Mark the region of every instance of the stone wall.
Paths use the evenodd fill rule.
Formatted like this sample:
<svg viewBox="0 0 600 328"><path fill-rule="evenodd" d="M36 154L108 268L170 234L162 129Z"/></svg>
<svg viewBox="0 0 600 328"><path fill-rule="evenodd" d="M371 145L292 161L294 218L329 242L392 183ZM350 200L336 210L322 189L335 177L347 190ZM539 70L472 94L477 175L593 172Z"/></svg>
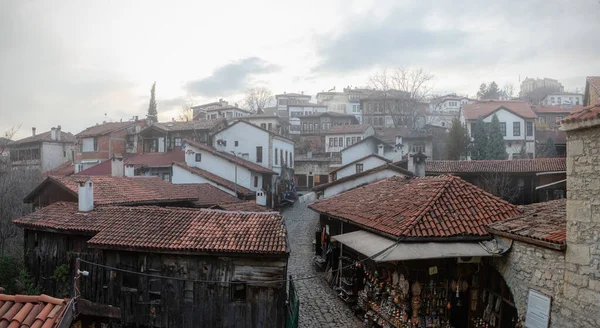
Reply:
<svg viewBox="0 0 600 328"><path fill-rule="evenodd" d="M532 289L552 297L553 302L551 309L551 323L550 327L567 327L564 323L566 318L561 312L559 297L562 291L565 261L565 252L550 249L517 241L514 241L510 251L507 255L493 259L492 264L495 268L504 278L512 293L520 317L524 317L527 309L527 302L529 290Z"/></svg>
<svg viewBox="0 0 600 328"><path fill-rule="evenodd" d="M567 244L563 294L564 300L562 304L564 312L572 319L569 323L571 327L600 327L600 176L600 127L597 127L567 131Z"/></svg>

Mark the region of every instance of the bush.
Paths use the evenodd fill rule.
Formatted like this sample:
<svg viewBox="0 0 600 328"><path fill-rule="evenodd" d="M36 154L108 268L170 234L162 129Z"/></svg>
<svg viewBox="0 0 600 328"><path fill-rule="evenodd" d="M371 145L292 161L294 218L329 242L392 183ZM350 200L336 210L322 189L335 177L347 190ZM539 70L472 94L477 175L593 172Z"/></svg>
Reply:
<svg viewBox="0 0 600 328"><path fill-rule="evenodd" d="M6 288L6 293L11 294L20 294L31 295L40 293L40 288L33 280L29 273L24 266L22 260L14 257L2 256L0 259L0 287Z"/></svg>

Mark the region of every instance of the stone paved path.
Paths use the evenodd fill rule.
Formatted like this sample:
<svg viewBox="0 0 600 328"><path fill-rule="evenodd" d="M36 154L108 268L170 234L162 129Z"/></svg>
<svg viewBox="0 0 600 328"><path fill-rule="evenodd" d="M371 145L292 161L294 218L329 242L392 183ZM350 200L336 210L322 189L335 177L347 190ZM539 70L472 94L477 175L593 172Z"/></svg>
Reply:
<svg viewBox="0 0 600 328"><path fill-rule="evenodd" d="M296 285L300 300L300 308L299 327L362 327L360 320L353 315L352 311L333 291L321 277L308 280L297 281ZM318 224L318 214L307 208L306 204L296 203L294 207L288 208L283 212L285 218L291 252L288 267L288 275L305 274L316 274L312 261L314 256L313 240Z"/></svg>

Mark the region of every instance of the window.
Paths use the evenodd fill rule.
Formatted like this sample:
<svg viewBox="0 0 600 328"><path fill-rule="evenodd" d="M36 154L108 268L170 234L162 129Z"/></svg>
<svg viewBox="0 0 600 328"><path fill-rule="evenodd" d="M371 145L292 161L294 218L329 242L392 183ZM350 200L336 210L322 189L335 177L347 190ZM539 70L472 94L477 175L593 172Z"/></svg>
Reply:
<svg viewBox="0 0 600 328"><path fill-rule="evenodd" d="M177 147L181 147L182 145L182 139L180 137L176 137L175 140L175 146Z"/></svg>
<svg viewBox="0 0 600 328"><path fill-rule="evenodd" d="M82 143L80 149L81 152L94 152L98 151L98 146L97 139L95 138L84 138L82 141Z"/></svg>
<svg viewBox="0 0 600 328"><path fill-rule="evenodd" d="M351 137L346 137L346 147L350 146L351 144Z"/></svg>
<svg viewBox="0 0 600 328"><path fill-rule="evenodd" d="M262 146L257 146L256 149L256 162L258 163L262 163L263 151Z"/></svg>
<svg viewBox="0 0 600 328"><path fill-rule="evenodd" d="M559 104L563 103L561 101L561 97L557 97L557 103Z"/></svg>
<svg viewBox="0 0 600 328"><path fill-rule="evenodd" d="M520 155L519 153L513 153L512 155L512 159L519 159Z"/></svg>
<svg viewBox="0 0 600 328"><path fill-rule="evenodd" d="M502 134L505 138L506 136L506 122L500 122L500 129L502 132Z"/></svg>
<svg viewBox="0 0 600 328"><path fill-rule="evenodd" d="M281 99L279 100L278 101L278 105L284 106L287 105L287 100L285 99Z"/></svg>
<svg viewBox="0 0 600 328"><path fill-rule="evenodd" d="M329 138L329 147L334 147L334 139L336 138Z"/></svg>
<svg viewBox="0 0 600 328"><path fill-rule="evenodd" d="M195 161L197 162L201 162L202 154L200 153L196 153L195 156Z"/></svg>
<svg viewBox="0 0 600 328"><path fill-rule="evenodd" d="M363 171L363 164L356 164L356 173L364 172Z"/></svg>
<svg viewBox="0 0 600 328"><path fill-rule="evenodd" d="M254 187L258 187L258 176L254 176Z"/></svg>
<svg viewBox="0 0 600 328"><path fill-rule="evenodd" d="M533 122L529 121L527 122L526 123L526 136L533 136Z"/></svg>
<svg viewBox="0 0 600 328"><path fill-rule="evenodd" d="M533 159L534 158L534 154L532 152L528 152L527 155L529 159Z"/></svg>
<svg viewBox="0 0 600 328"><path fill-rule="evenodd" d="M357 138L357 142L360 142L362 138L363 137L358 136Z"/></svg>
<svg viewBox="0 0 600 328"><path fill-rule="evenodd" d="M280 162L282 166L284 161L283 158L283 150L280 150Z"/></svg>
<svg viewBox="0 0 600 328"><path fill-rule="evenodd" d="M555 122L558 123L564 118L562 116L558 116L557 115L556 120Z"/></svg>
<svg viewBox="0 0 600 328"><path fill-rule="evenodd" d="M356 142L356 137L352 137L352 144L355 144Z"/></svg>
<svg viewBox="0 0 600 328"><path fill-rule="evenodd" d="M554 97L550 97L550 102L553 103L554 103L555 99Z"/></svg>
<svg viewBox="0 0 600 328"><path fill-rule="evenodd" d="M169 173L164 173L163 176L163 180L169 182L171 181L171 178Z"/></svg>
<svg viewBox="0 0 600 328"><path fill-rule="evenodd" d="M545 124L546 122L546 117L544 116L539 116L538 118L539 122Z"/></svg>
<svg viewBox="0 0 600 328"><path fill-rule="evenodd" d="M332 138L334 139L334 145L332 146L337 147L338 147L338 138L336 137Z"/></svg>
<svg viewBox="0 0 600 328"><path fill-rule="evenodd" d="M268 130L272 130L272 123L268 123Z"/></svg>
<svg viewBox="0 0 600 328"><path fill-rule="evenodd" d="M234 146L237 147L238 147L239 144L238 141L234 141Z"/></svg>
<svg viewBox="0 0 600 328"><path fill-rule="evenodd" d="M274 164L277 165L278 165L278 150L279 149L275 148L274 157Z"/></svg>
<svg viewBox="0 0 600 328"><path fill-rule="evenodd" d="M520 136L520 122L513 122L513 136Z"/></svg>
<svg viewBox="0 0 600 328"><path fill-rule="evenodd" d="M266 124L265 123L261 123L260 126L261 128L266 129Z"/></svg>
<svg viewBox="0 0 600 328"><path fill-rule="evenodd" d="M307 131L307 123L305 122L303 122L303 129L302 127L303 131Z"/></svg>
<svg viewBox="0 0 600 328"><path fill-rule="evenodd" d="M231 300L234 301L245 301L246 299L246 284L245 282L237 281L232 281L230 285L231 296Z"/></svg>
<svg viewBox="0 0 600 328"><path fill-rule="evenodd" d="M290 162L289 166L292 167L293 167L293 159L292 152L290 152L289 157L290 157L289 164Z"/></svg>
<svg viewBox="0 0 600 328"><path fill-rule="evenodd" d="M339 137L338 139L339 145L339 147L343 147L343 139L344 141L343 137Z"/></svg>
<svg viewBox="0 0 600 328"><path fill-rule="evenodd" d="M411 150L412 148L412 152L416 153L418 152L422 152L423 154L426 150L426 148L424 144L420 144L416 143L417 144L413 144Z"/></svg>
<svg viewBox="0 0 600 328"><path fill-rule="evenodd" d="M285 154L284 160L287 162L285 164L290 164L286 161L288 160L288 152L286 149Z"/></svg>

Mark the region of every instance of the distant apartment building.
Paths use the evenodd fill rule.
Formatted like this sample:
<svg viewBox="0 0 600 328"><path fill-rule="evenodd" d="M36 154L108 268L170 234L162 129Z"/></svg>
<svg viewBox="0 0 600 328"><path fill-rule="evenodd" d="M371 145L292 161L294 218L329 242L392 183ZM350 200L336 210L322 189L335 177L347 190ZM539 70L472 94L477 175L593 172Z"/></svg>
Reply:
<svg viewBox="0 0 600 328"><path fill-rule="evenodd" d="M547 78L526 78L521 82L520 95L522 96L526 95L531 92L537 89L552 89L558 92L564 92L564 88L562 84L555 79Z"/></svg>
<svg viewBox="0 0 600 328"><path fill-rule="evenodd" d="M52 170L64 163L68 161L72 161L74 157L75 142L75 138L71 133L63 132L60 125L46 132L37 134L36 128L32 128L32 136L8 143L8 147L10 151L10 160L13 167L32 169L36 169L45 172Z"/></svg>
<svg viewBox="0 0 600 328"><path fill-rule="evenodd" d="M224 118L230 121L242 117L247 116L252 114L252 112L245 109L240 108L236 102L233 106L226 101L221 100L220 98L219 102L216 102L192 107L194 120L214 120Z"/></svg>
<svg viewBox="0 0 600 328"><path fill-rule="evenodd" d="M342 113L332 112L319 112L312 114L298 117L300 122L299 125L300 129L299 133L302 135L321 135L327 133L332 127L344 125L350 125L359 124L355 116Z"/></svg>
<svg viewBox="0 0 600 328"><path fill-rule="evenodd" d="M275 95L277 106L277 116L284 117L289 117L288 105L294 105L299 104L311 102L310 101L312 97L309 95L304 95L302 91L302 93L287 93L285 92L282 94Z"/></svg>
<svg viewBox="0 0 600 328"><path fill-rule="evenodd" d="M291 133L290 128L290 123L286 120L276 115L276 110L273 114L256 114L239 118L239 120L245 121L252 124L260 127L274 133L286 136Z"/></svg>
<svg viewBox="0 0 600 328"><path fill-rule="evenodd" d="M76 141L75 168L75 174L107 160L118 154L122 155L140 153L142 152L142 144L138 142L138 134L146 124L146 120L138 120L136 116L135 120L124 122L107 122L90 127L75 135Z"/></svg>
<svg viewBox="0 0 600 328"><path fill-rule="evenodd" d="M409 93L402 91L391 90L386 92L378 91L374 92L360 100L360 107L363 113L363 124L369 124L376 128L383 128L404 126L409 127L413 127L421 118L424 122L426 111L421 108L422 104L416 103L410 99Z"/></svg>
<svg viewBox="0 0 600 328"><path fill-rule="evenodd" d="M355 144L368 137L375 134L373 126L365 124L360 125L344 125L332 126L325 134L325 152L330 153L339 153L344 149Z"/></svg>
<svg viewBox="0 0 600 328"><path fill-rule="evenodd" d="M553 93L546 96L541 100L540 105L548 105L550 106L557 105L574 106L583 104L583 99L584 95L579 93L561 92Z"/></svg>
<svg viewBox="0 0 600 328"><path fill-rule="evenodd" d="M535 121L537 116L528 103L521 101L512 101L487 100L483 101L478 101L471 104L465 104L461 113L461 122L466 124L470 136L472 137L474 126L480 117L486 124L491 123L494 113L498 117L505 142L506 151L510 159L517 159L523 144L528 158L535 158Z"/></svg>
<svg viewBox="0 0 600 328"><path fill-rule="evenodd" d="M300 118L304 116L310 116L315 115L319 113L323 113L327 112L327 106L325 105L306 102L307 103L291 104L287 105L288 111L288 115L290 127L290 134L301 134L301 125Z"/></svg>
<svg viewBox="0 0 600 328"><path fill-rule="evenodd" d="M429 104L427 109L426 120L427 124L447 128L451 128L452 122L455 118L459 118L461 110L464 104L472 103L474 100L464 97L458 96L455 94L450 94L432 99Z"/></svg>

